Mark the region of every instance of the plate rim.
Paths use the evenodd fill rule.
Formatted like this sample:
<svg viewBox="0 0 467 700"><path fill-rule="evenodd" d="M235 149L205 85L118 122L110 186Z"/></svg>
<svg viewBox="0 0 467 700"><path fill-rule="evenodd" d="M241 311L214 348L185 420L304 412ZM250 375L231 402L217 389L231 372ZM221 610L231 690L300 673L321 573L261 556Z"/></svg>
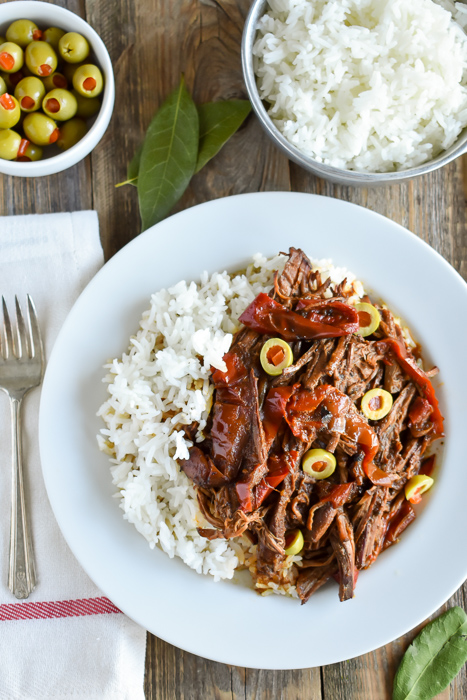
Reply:
<svg viewBox="0 0 467 700"><path fill-rule="evenodd" d="M73 321L75 310L82 302L82 298L89 296L104 277L128 255L128 249L144 248L146 241L159 234L167 221L182 220L194 210L213 208L228 200L246 200L260 197L264 201L268 198L286 197L326 200L334 206L344 208L357 208L376 221L383 221L398 229L401 234L436 257L437 263L441 265L459 280L467 292L467 285L461 276L442 256L427 243L404 227L388 218L361 205L321 195L287 191L283 192L255 192L220 198L199 204L173 215L134 238L115 254L101 269L84 289L74 304L65 321L56 340L49 360L42 390L39 417L41 463L49 501L60 528L72 552L91 579L95 580L92 572L75 553L75 542L71 542L56 512L50 479L51 476L44 464L42 457L44 453L44 430L43 409L47 396L50 373L49 368L55 364L61 338L65 335ZM289 664L279 666L275 664L271 666L239 663L225 658L222 654L218 656L205 654L193 646L181 644L178 639L154 631L153 633L168 642L191 653L203 656L217 662L240 665L246 668L255 668L280 670L317 667ZM369 652L398 638L416 626L409 621L403 631L375 646L371 643L362 646L352 655L345 658L353 658ZM443 594L443 600L438 602L424 618L428 617L451 597L467 577L467 561L465 571L461 581L452 584L447 595ZM115 604L127 615L146 629L147 625L139 616L129 611L126 604L116 600ZM322 665L339 662L331 660ZM96 582L101 589L101 584ZM103 588L103 593L108 594Z"/></svg>

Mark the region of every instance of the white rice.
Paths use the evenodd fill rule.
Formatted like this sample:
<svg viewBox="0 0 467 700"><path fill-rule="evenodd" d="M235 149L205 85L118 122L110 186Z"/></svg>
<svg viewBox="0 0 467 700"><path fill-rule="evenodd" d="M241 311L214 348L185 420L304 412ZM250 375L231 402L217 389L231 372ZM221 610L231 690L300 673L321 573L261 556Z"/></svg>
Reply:
<svg viewBox="0 0 467 700"><path fill-rule="evenodd" d="M186 458L191 444L182 431L182 427L199 421L198 441L203 439L202 433L211 406L213 389L210 383L210 366L225 370L223 358L239 325L237 319L258 293L269 290L273 284L274 270L282 270L287 257L281 255L268 260L257 254L244 274L230 275L226 273L202 274L200 283L182 281L168 289L163 289L152 295L150 307L143 315L136 335L131 337L128 352L106 364L109 397L98 412L106 424L98 436L99 447L111 456L111 473L125 518L146 538L151 548L158 546L171 557L177 556L198 573L209 574L218 580L232 577L237 566L254 567L254 559L241 543L223 540L209 541L198 534L197 527L206 525L199 510L194 487L175 460ZM314 262L336 284L346 277L353 285L356 297L362 297L363 287L345 268L334 268L328 259Z"/></svg>
<svg viewBox="0 0 467 700"><path fill-rule="evenodd" d="M464 30L467 24L467 6L447 0L268 0L270 9L259 21L257 38L253 50L259 93L269 105L268 112L276 125L290 143L319 162L350 170L384 172L413 167L431 159L452 145L467 123L467 38Z"/></svg>

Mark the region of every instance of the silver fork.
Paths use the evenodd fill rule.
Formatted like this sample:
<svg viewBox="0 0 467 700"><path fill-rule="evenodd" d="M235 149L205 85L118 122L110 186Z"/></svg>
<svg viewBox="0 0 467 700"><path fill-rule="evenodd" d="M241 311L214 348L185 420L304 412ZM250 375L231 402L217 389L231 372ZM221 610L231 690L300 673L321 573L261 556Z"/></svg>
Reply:
<svg viewBox="0 0 467 700"><path fill-rule="evenodd" d="M27 598L36 585L34 558L31 538L29 533L23 482L21 427L21 411L22 399L27 392L41 384L44 366L42 342L34 304L28 294L28 324L26 325L17 296L15 300L17 328L14 335L5 300L2 296L4 328L3 338L0 338L0 389L6 392L10 399L12 428L12 496L8 587L18 599Z"/></svg>

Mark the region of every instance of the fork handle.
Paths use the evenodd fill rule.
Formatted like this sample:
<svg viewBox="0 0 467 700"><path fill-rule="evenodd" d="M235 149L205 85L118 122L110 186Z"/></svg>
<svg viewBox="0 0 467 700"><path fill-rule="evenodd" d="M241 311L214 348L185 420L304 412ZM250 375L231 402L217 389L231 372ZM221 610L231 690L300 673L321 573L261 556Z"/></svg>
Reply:
<svg viewBox="0 0 467 700"><path fill-rule="evenodd" d="M24 491L22 461L21 418L21 398L10 397L12 433L12 486L10 544L9 563L9 575L8 584L9 588L16 598L21 599L27 598L35 587L36 581L34 559L31 539L29 534Z"/></svg>

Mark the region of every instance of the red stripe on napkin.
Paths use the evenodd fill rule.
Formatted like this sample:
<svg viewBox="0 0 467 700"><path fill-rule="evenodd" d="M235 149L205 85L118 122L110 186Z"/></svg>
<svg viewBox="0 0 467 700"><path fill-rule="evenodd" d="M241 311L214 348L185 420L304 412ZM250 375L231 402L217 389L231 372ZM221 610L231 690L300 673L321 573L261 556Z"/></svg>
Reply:
<svg viewBox="0 0 467 700"><path fill-rule="evenodd" d="M64 601L48 602L5 604L0 605L0 621L40 619L57 618L100 614L117 613L121 612L108 598L104 597Z"/></svg>

